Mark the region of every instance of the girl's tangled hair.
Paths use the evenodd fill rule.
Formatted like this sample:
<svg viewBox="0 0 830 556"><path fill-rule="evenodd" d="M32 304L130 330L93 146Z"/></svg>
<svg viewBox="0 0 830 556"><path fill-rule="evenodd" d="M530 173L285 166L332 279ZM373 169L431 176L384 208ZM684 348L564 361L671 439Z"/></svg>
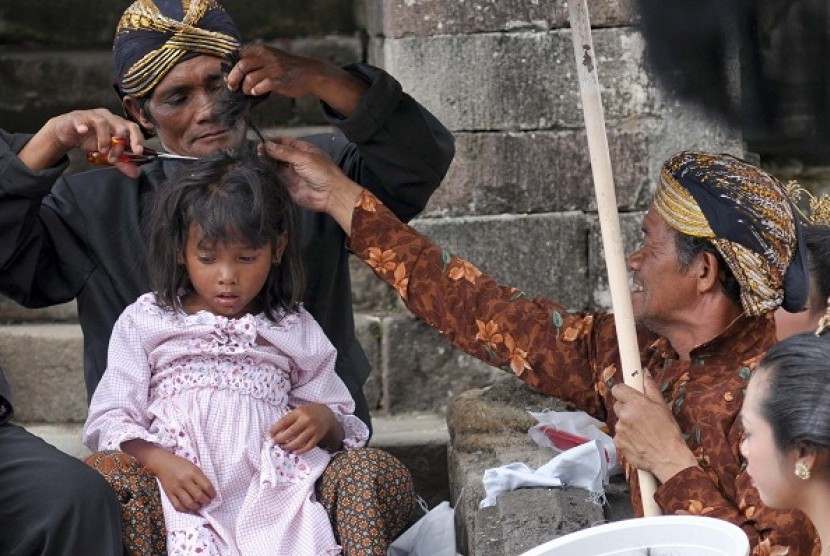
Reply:
<svg viewBox="0 0 830 556"><path fill-rule="evenodd" d="M796 447L804 447L816 451L830 451L830 379L830 332L820 333L807 332L792 336L774 345L759 364L759 369L768 381L765 398L761 404L762 415L770 424L778 451L785 452Z"/></svg>
<svg viewBox="0 0 830 556"><path fill-rule="evenodd" d="M187 164L156 191L147 221L148 259L151 286L162 306L182 309L179 294L189 286L185 265L181 263L191 222L198 225L205 240L218 243L239 242L258 249L268 243L276 247L281 236L287 236L287 244L280 262L273 265L266 282L258 298L267 317L277 321L280 309L295 312L302 297L304 278L296 234L296 209L285 186L269 163L260 159L250 150L238 153L220 152Z"/></svg>

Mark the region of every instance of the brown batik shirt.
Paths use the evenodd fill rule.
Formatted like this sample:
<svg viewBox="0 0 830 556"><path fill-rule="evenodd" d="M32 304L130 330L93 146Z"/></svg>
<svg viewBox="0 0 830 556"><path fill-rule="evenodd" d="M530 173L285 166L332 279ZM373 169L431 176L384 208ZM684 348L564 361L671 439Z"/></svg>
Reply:
<svg viewBox="0 0 830 556"><path fill-rule="evenodd" d="M394 287L415 314L450 339L454 345L489 364L511 372L532 387L568 402L608 424L612 432L616 421L610 387L622 381L613 314L576 312L543 298L529 299L516 288L501 286L465 260L450 255L401 222L370 193L364 192L354 212L350 248L380 277ZM667 340L642 329L638 331L641 361L661 389L699 466L685 469L658 487L655 498L664 514L694 514L724 519L740 526L750 538L753 556L772 555L805 556L819 555L818 537L806 517L798 511L775 511L764 506L749 479L739 449L742 432L738 417L747 382L756 363L775 340L774 324L770 315L759 317L740 317L717 337L693 350L688 361L680 359ZM637 515L643 515L636 473L628 473L632 499Z"/></svg>

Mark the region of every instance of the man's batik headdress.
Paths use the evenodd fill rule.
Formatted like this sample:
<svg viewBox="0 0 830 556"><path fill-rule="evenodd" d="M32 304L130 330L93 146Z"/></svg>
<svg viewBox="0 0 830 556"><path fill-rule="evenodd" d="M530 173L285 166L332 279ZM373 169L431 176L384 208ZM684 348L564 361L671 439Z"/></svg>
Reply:
<svg viewBox="0 0 830 556"><path fill-rule="evenodd" d="M241 38L235 24L219 2L215 0L138 0L128 7L119 21L113 45L113 53L116 87L121 95L143 96L149 93L177 63L199 54L205 54L227 59L234 57L241 46Z"/></svg>
<svg viewBox="0 0 830 556"><path fill-rule="evenodd" d="M696 152L682 152L672 157L663 165L654 201L654 207L662 218L674 229L689 236L704 238L715 246L741 286L741 305L748 315L758 315L771 311L781 305L790 312L801 311L807 299L809 284L803 236L797 216L782 184L772 175L757 167L729 155L718 155Z"/></svg>

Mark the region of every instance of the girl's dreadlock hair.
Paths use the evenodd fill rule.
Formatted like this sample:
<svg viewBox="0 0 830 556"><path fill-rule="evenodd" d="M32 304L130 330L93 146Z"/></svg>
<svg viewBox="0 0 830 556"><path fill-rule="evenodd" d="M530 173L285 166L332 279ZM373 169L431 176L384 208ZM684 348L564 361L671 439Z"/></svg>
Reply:
<svg viewBox="0 0 830 556"><path fill-rule="evenodd" d="M180 293L189 287L186 269L181 261L191 224L197 224L205 241L221 243L240 242L256 249L268 244L276 247L281 237L287 236L287 244L280 262L273 264L265 285L258 296L267 317L276 321L279 317L278 307L290 312L296 311L302 296L304 277L296 235L296 209L284 185L269 164L247 150L237 153L220 152L185 165L181 172L164 183L155 194L148 218L146 231L149 242L148 260L151 285L161 305L181 310Z"/></svg>

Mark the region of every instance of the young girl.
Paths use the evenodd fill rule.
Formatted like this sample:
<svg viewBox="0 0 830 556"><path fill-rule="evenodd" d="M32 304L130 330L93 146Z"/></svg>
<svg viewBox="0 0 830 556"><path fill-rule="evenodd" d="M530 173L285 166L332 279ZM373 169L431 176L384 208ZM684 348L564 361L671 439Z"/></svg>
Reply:
<svg viewBox="0 0 830 556"><path fill-rule="evenodd" d="M300 306L302 275L294 234L294 209L286 190L268 166L254 158L220 153L188 165L184 174L159 188L148 222L149 259L153 293L145 294L125 310L113 329L108 356L108 368L93 397L84 431L84 441L91 450L124 450L159 477L170 554L229 555L310 555L339 553L326 511L315 499L314 484L330 460L330 451L362 446L368 438L368 428L352 414L354 404L344 384L334 372L335 351L313 318Z"/></svg>
<svg viewBox="0 0 830 556"><path fill-rule="evenodd" d="M765 505L779 509L798 509L808 516L817 530L823 550L816 545L813 555L830 556L830 430L830 332L823 332L830 320L829 309L818 331L794 335L773 346L760 362L748 385L741 415L745 436L740 449L747 462L747 470Z"/></svg>

